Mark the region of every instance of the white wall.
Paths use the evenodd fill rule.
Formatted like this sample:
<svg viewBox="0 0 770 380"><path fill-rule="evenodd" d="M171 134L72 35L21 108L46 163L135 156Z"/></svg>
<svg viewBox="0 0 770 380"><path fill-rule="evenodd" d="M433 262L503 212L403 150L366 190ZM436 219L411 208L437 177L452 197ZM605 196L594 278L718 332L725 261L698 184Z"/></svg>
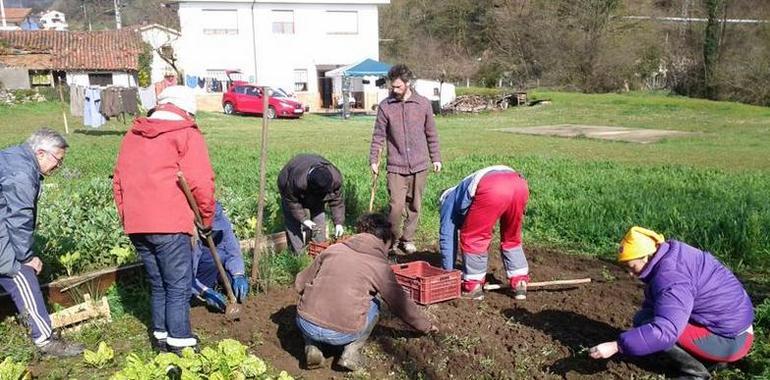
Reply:
<svg viewBox="0 0 770 380"><path fill-rule="evenodd" d="M378 11L376 3L388 3L388 0L339 2L329 0L315 2L307 0L303 2L276 1L271 3L258 2L254 4L254 29L252 29L252 2L205 2L191 1L179 3L179 13L182 37L179 42L179 63L187 75L206 76L208 70L238 69L244 72L244 80L254 79L260 84L284 87L294 90L294 69L307 69L308 93L318 93L317 66L337 66L346 65L366 58L379 59ZM232 9L237 10L237 34L203 34L203 10ZM328 11L357 11L358 25L356 34L329 34ZM273 34L273 10L292 10L294 18L294 34ZM255 73L253 35L256 41L257 67Z"/></svg>
<svg viewBox="0 0 770 380"><path fill-rule="evenodd" d="M137 87L136 79L134 75L129 73L112 72L112 77L113 85L125 87ZM88 75L89 72L67 72L66 75L68 85L90 86Z"/></svg>

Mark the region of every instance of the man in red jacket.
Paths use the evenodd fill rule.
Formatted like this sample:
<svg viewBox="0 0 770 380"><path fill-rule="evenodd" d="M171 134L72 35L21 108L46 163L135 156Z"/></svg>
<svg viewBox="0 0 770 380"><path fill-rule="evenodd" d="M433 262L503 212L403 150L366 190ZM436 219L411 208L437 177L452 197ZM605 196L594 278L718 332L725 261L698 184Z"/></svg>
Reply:
<svg viewBox="0 0 770 380"><path fill-rule="evenodd" d="M184 347L197 347L197 339L192 333L189 317L189 300L191 296L192 272L192 248L190 236L195 232L194 216L177 181L177 172L182 171L203 217L203 226L197 226L202 234L209 232L215 210L214 189L214 176L204 139L194 120L196 109L195 97L191 90L179 85L164 89L158 100L158 106L149 118L136 118L131 129L124 137L118 156L113 179L114 197L124 230L129 236L143 262L152 286L152 345L156 350L180 353Z"/></svg>

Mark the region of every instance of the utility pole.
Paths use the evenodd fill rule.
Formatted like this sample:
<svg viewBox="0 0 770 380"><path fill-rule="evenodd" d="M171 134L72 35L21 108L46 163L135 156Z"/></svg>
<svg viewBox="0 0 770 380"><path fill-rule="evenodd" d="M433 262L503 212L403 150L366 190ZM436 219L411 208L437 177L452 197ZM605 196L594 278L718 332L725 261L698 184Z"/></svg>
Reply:
<svg viewBox="0 0 770 380"><path fill-rule="evenodd" d="M121 29L122 25L121 24L120 5L119 0L114 0L114 5L116 24L116 29Z"/></svg>
<svg viewBox="0 0 770 380"><path fill-rule="evenodd" d="M88 15L86 6L86 2L87 1L83 0L83 4L82 6L84 15L84 19L85 19L88 25L88 30L91 31L92 31L92 25L90 20L88 17Z"/></svg>
<svg viewBox="0 0 770 380"><path fill-rule="evenodd" d="M4 30L7 27L5 9L3 0L0 0L0 17L2 20L2 26Z"/></svg>

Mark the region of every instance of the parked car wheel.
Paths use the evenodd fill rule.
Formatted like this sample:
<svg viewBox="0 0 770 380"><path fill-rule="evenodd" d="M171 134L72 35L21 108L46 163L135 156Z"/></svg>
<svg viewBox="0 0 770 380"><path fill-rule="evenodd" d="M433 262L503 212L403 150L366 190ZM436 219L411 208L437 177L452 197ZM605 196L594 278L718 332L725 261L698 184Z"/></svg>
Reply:
<svg viewBox="0 0 770 380"><path fill-rule="evenodd" d="M234 107L232 103L228 102L226 102L223 107L225 115L226 114L231 115L235 113Z"/></svg>
<svg viewBox="0 0 770 380"><path fill-rule="evenodd" d="M268 119L274 119L276 116L276 111L274 107L273 106L269 106L268 110L266 115Z"/></svg>

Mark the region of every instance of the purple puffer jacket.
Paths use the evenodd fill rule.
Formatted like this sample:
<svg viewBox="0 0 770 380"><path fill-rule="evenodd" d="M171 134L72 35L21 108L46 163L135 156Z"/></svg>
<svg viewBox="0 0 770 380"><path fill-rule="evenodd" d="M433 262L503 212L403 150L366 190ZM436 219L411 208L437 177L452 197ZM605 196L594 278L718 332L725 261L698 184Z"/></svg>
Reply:
<svg viewBox="0 0 770 380"><path fill-rule="evenodd" d="M669 349L675 344L689 322L701 325L716 334L728 337L739 335L751 325L754 317L752 303L743 287L734 274L710 254L678 241L671 240L662 244L640 275L640 279L647 284L645 291L645 299L642 307L653 311L654 319L650 322L631 329L621 334L618 341L621 352L628 355L641 356Z"/></svg>

